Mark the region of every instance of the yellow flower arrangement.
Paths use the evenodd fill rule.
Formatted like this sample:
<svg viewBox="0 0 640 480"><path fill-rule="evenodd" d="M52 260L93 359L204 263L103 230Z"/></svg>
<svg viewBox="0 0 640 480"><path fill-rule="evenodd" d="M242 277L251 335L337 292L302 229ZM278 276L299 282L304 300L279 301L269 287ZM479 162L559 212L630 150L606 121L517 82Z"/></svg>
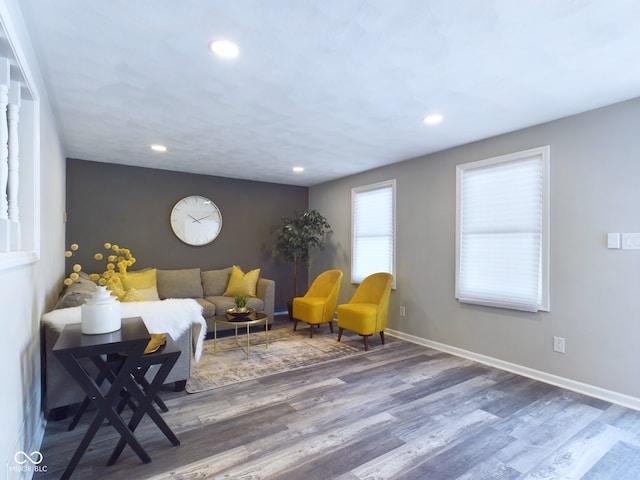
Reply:
<svg viewBox="0 0 640 480"><path fill-rule="evenodd" d="M104 243L104 249L107 250L106 258L107 262L105 271L101 273L90 273L88 278L98 285L108 287L113 285L117 278L124 278L127 274L127 268L133 265L136 260L129 249L120 247L109 243ZM80 273L83 267L77 263L72 266L72 273L64 280L64 284L68 286L80 278ZM73 252L77 251L79 248L78 244L70 244L69 250L65 251L65 257L69 258L73 256ZM101 261L105 259L105 254L99 252L94 254L95 261Z"/></svg>

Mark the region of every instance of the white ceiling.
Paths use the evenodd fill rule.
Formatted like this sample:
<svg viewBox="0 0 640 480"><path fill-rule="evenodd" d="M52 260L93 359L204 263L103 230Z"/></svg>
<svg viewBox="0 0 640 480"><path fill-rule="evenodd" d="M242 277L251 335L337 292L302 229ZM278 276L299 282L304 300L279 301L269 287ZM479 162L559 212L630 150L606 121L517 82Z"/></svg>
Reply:
<svg viewBox="0 0 640 480"><path fill-rule="evenodd" d="M640 2L634 0L154 0L20 0L22 8L57 117L68 157L237 178L307 186L621 101L640 96ZM217 38L233 39L241 49L236 61L220 60L209 53L208 42ZM444 121L434 128L423 125L422 119L429 111L444 114ZM164 143L169 149L164 155L150 151L151 143ZM304 174L291 173L294 165L305 166Z"/></svg>

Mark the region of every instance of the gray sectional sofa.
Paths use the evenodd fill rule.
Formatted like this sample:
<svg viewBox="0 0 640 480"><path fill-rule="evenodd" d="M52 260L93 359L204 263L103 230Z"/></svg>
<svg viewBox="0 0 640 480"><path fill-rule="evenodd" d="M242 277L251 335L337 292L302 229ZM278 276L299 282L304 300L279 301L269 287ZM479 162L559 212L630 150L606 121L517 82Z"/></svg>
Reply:
<svg viewBox="0 0 640 480"><path fill-rule="evenodd" d="M233 297L223 296L230 278L232 266L224 269L202 271L198 268L169 270L156 270L157 291L160 301L171 298L194 298L203 308L203 316L207 324L207 332L213 332L213 318L234 306ZM61 418L65 417L66 406L81 402L84 397L83 392L54 356L52 350L60 333L43 322L42 331L42 346L44 385L43 408L48 412L54 410L53 418ZM183 389L190 375L190 368L192 356L192 332L190 330L174 340L182 353L166 380L167 383L174 383L177 390ZM275 281L259 277L257 284L256 297L249 297L247 305L257 311L266 313L269 317L269 322L273 322L275 295ZM63 291L56 305L55 309L79 306L95 289L95 285L89 280L82 278ZM225 325L219 325L218 330L224 329Z"/></svg>
<svg viewBox="0 0 640 480"><path fill-rule="evenodd" d="M156 274L159 299L174 298L194 298L203 308L203 315L207 323L207 332L213 332L213 318L223 313L226 309L234 307L233 297L223 295L227 287L231 273L232 267L222 269L202 271L198 268L174 270L157 270ZM257 283L256 296L248 298L247 306L253 308L258 312L266 313L269 317L269 323L273 322L275 299L275 281L263 278L259 278ZM225 325L219 325L218 329L224 329Z"/></svg>

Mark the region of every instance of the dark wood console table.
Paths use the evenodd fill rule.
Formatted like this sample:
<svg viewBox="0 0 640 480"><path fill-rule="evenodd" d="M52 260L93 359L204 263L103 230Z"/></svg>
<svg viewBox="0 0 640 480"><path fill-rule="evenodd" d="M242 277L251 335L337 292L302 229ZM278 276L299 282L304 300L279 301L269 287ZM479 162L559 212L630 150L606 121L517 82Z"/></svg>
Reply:
<svg viewBox="0 0 640 480"><path fill-rule="evenodd" d="M70 477L105 418L120 433L120 439L107 464L113 465L127 443L144 463L148 463L152 460L134 436L135 429L146 413L174 445L179 445L179 441L154 407L153 402L161 386L177 360L181 352L167 335L167 344L155 353L144 355L144 349L151 338L142 319L138 317L122 319L122 328L118 331L106 334L92 335L82 335L80 324L70 324L65 326L53 349L54 354L65 368L86 393L89 399L96 404L97 412L63 474L61 478L66 479ZM110 367L107 361L108 355L125 354L124 360L119 364L118 370L110 373L110 385L106 393L102 392L99 383L86 370L82 364L82 359L89 359L103 375ZM133 406L133 414L127 424L120 414L121 408L119 408L123 395L127 396ZM143 377L152 365L160 365L150 384Z"/></svg>

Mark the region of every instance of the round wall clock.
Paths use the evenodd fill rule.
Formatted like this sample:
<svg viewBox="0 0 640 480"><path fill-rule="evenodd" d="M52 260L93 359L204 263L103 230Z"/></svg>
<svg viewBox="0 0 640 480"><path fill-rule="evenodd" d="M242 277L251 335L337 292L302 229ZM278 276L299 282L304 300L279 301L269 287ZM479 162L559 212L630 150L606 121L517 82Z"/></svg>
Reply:
<svg viewBox="0 0 640 480"><path fill-rule="evenodd" d="M198 246L205 245L213 241L220 233L222 226L222 216L218 207L210 200L201 196L194 195L183 198L176 203L171 212L170 218L170 222L173 232L180 240L189 245Z"/></svg>

